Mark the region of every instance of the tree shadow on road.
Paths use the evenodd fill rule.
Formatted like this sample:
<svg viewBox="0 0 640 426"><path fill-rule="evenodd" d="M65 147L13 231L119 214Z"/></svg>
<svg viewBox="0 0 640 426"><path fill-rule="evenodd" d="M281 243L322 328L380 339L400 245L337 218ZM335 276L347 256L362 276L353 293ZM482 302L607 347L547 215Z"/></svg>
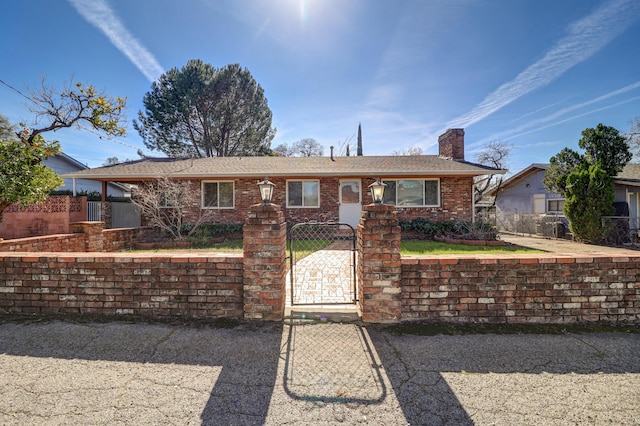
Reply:
<svg viewBox="0 0 640 426"><path fill-rule="evenodd" d="M513 386L516 390L528 383L538 392L544 393L547 386L553 386L558 375L584 375L580 382L588 383L592 377L602 377L607 374L631 377L627 373L640 373L640 336L624 334L544 335L497 335L493 334L420 336L414 335L399 335L384 331L385 327L369 327L369 333L403 411L408 423L433 425L448 424L472 425L476 422L462 402L469 397L475 401L474 411L491 410L490 406L503 396L509 402L508 392L503 386ZM470 383L478 387L470 390ZM508 415L511 408L504 408Z"/></svg>
<svg viewBox="0 0 640 426"><path fill-rule="evenodd" d="M264 424L276 380L282 333L281 324L255 324L226 329L203 327L196 328L168 325L110 323L102 324L93 323L81 324L53 321L39 324L3 324L0 336L0 354L68 360L109 361L131 363L129 369L112 374L132 374L150 365L151 374L158 369L152 365L203 366L202 371L212 377L198 377L200 370L196 367L190 368L190 379L201 383L184 383L187 377L175 377L185 369L165 367L161 370L169 377L157 377L158 383L149 384L168 390L162 397L172 400L172 386L182 386L186 389L210 389L210 395L200 415L202 424ZM199 407L204 402L183 401L176 399L174 403ZM166 411L184 411L184 407L169 407ZM151 380L146 376L139 383ZM177 422L185 420L178 417Z"/></svg>

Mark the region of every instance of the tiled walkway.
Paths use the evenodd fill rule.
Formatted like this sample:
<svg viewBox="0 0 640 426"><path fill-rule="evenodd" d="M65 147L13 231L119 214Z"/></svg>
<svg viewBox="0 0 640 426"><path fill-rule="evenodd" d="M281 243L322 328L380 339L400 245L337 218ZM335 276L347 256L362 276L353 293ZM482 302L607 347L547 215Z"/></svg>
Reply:
<svg viewBox="0 0 640 426"><path fill-rule="evenodd" d="M337 241L322 250L317 251L298 261L294 266L295 282L293 288L293 303L298 304L351 304L355 297L353 285L353 254L349 246L353 242L345 241ZM292 303L291 293L292 289L290 272L287 276L287 304L289 307Z"/></svg>

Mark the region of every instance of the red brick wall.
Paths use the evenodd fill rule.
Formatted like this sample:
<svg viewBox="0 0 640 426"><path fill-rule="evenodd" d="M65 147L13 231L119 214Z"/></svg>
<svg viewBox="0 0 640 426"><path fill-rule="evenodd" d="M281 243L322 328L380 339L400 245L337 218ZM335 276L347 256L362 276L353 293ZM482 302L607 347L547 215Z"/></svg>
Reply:
<svg viewBox="0 0 640 426"><path fill-rule="evenodd" d="M580 321L637 321L640 317L640 257L557 257L549 255L542 255L538 257L460 258L402 258L402 320L423 319L438 321L508 323L570 323Z"/></svg>
<svg viewBox="0 0 640 426"><path fill-rule="evenodd" d="M15 204L8 207L3 214L3 220L0 224L0 237L6 239L12 239L46 235L63 234L69 233L69 223L86 220L86 214L87 202L86 197L51 196L44 203L31 205L24 210Z"/></svg>
<svg viewBox="0 0 640 426"><path fill-rule="evenodd" d="M77 222L69 225L75 233L15 239L0 241L0 252L75 252L98 251L112 252L130 248L146 234L154 231L150 228L123 228L103 230L103 222Z"/></svg>
<svg viewBox="0 0 640 426"><path fill-rule="evenodd" d="M7 240L0 242L0 252L83 252L85 247L85 236L81 234L61 234L47 236L22 238Z"/></svg>
<svg viewBox="0 0 640 426"><path fill-rule="evenodd" d="M403 220L408 220L420 217L424 217L434 222L453 219L472 220L472 191L473 181L471 177L445 177L440 179L441 206L436 208L398 208L398 219ZM320 208L286 208L286 178L269 178L276 186L274 193L273 203L281 207L287 221L294 223L309 221L339 221L339 178L326 178L320 179ZM257 186L257 179L235 179L235 209L214 209L211 222L228 223L242 223L245 219L250 206L260 202ZM371 178L362 179L362 195L363 205L373 203L368 187L375 180ZM199 204L188 209L192 215L188 221L195 222ZM201 183L195 180L193 184L196 190L200 191Z"/></svg>
<svg viewBox="0 0 640 426"><path fill-rule="evenodd" d="M457 129L449 129L443 134L438 137L439 146L439 155L456 160L464 160L464 129L459 128Z"/></svg>
<svg viewBox="0 0 640 426"><path fill-rule="evenodd" d="M243 260L241 255L207 256L190 255L186 256L151 256L123 254L26 255L14 254L0 254L0 312L12 313L56 314L60 313L117 315L204 317L228 317L241 318L243 310L242 282L243 278Z"/></svg>

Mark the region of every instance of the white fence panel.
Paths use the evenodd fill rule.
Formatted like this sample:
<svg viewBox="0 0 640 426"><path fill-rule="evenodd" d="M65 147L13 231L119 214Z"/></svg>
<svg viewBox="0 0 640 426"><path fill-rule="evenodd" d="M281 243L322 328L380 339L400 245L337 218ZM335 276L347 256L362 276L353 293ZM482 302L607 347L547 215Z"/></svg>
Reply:
<svg viewBox="0 0 640 426"><path fill-rule="evenodd" d="M102 219L102 215L101 202L89 201L87 203L87 221L101 221Z"/></svg>

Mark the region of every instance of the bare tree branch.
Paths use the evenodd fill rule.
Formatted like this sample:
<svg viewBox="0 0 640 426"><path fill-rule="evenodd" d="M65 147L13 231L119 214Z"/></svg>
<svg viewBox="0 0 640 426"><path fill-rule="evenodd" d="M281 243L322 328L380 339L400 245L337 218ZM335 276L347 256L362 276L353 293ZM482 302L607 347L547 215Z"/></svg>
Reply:
<svg viewBox="0 0 640 426"><path fill-rule="evenodd" d="M216 215L216 210L201 208L201 194L197 184L190 181L184 181L174 180L167 177L161 177L155 181L142 184L134 192L132 202L140 208L142 214L151 226L158 228L167 233L177 240L183 240L194 233L200 224L213 220Z"/></svg>

